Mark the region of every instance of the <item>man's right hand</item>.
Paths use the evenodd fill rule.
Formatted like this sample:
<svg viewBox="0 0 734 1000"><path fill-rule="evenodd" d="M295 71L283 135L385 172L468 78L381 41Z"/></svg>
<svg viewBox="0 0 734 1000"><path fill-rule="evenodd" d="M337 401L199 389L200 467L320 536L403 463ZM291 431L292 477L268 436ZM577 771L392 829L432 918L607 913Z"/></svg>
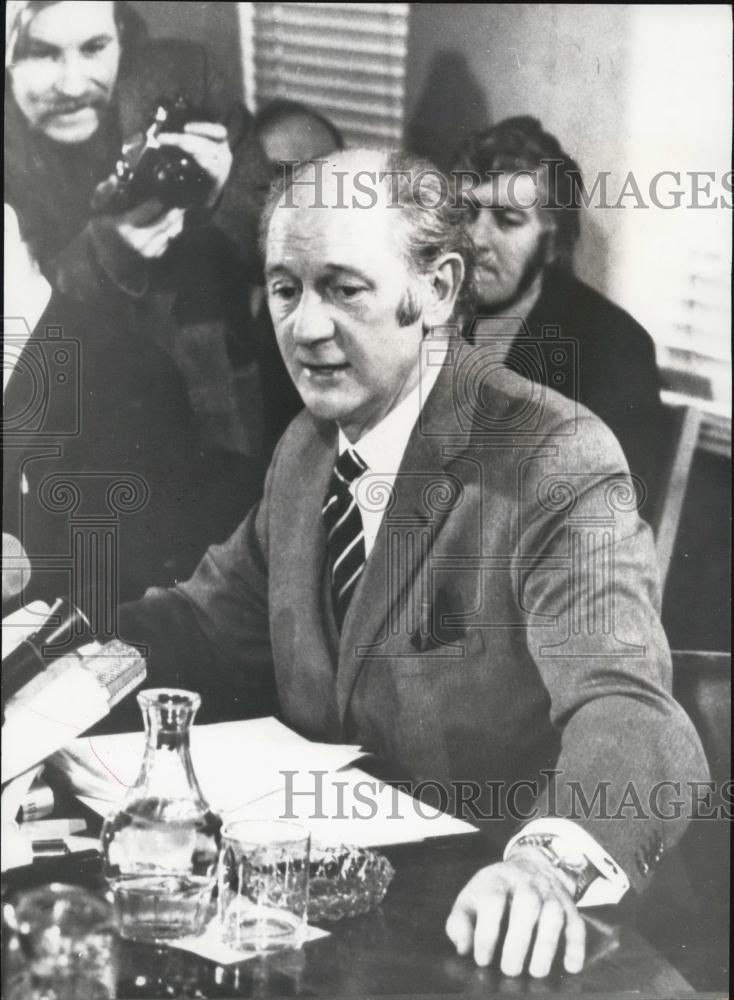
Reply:
<svg viewBox="0 0 734 1000"><path fill-rule="evenodd" d="M151 199L125 212L115 215L105 215L105 223L115 231L120 239L126 246L145 259L157 259L164 255L172 241L179 236L183 229L185 209L175 207L165 211L158 200ZM99 185L95 192L92 207L104 210L104 204L109 200L118 181L113 177Z"/></svg>
<svg viewBox="0 0 734 1000"><path fill-rule="evenodd" d="M541 978L547 976L559 945L563 948L565 970L570 973L580 973L585 959L585 926L573 900L573 887L568 876L559 869L535 846L516 849L505 861L488 866L477 872L457 897L446 924L447 934L461 955L473 952L476 964L484 967L491 962L498 948L504 916L509 913L501 956L501 970L507 977L521 974L528 958L530 976Z"/></svg>
<svg viewBox="0 0 734 1000"><path fill-rule="evenodd" d="M184 209L174 207L161 214L160 202L147 202L123 214L112 218L119 236L126 245L146 259L155 259L163 256L171 243L182 232L184 220Z"/></svg>

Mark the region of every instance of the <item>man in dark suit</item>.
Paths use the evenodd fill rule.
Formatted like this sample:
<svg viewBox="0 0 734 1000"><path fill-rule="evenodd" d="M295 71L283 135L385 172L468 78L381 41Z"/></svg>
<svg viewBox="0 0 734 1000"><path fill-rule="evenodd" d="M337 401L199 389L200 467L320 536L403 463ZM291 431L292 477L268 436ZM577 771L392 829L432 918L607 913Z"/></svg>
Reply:
<svg viewBox="0 0 734 1000"><path fill-rule="evenodd" d="M279 346L305 407L282 438L269 470L263 499L225 545L212 547L190 580L172 590L155 589L123 610L124 635L150 644L150 676L159 683L224 689L238 714L276 709L285 722L309 738L362 744L397 778L471 792L471 816L486 817L488 863L459 895L446 928L458 950L487 965L495 952L505 909L510 909L501 962L505 974L518 974L529 956L531 974L545 976L562 937L566 970L578 972L584 961L584 931L575 903L614 903L631 884L637 890L687 825L684 813L663 821L654 807L627 819L622 803L631 786L646 804L664 779L683 782L707 774L696 732L671 695L670 655L657 613L656 567L649 529L638 517L623 455L610 431L590 412L494 363L490 351L457 338L449 324L469 309L474 252L463 218L441 195L443 179L423 163L365 150L338 154L320 176L303 168L264 218L267 295ZM491 811L489 782L508 793L502 809ZM507 839L520 818L533 820Z"/></svg>
<svg viewBox="0 0 734 1000"><path fill-rule="evenodd" d="M499 338L507 344L507 366L585 405L608 425L622 445L630 470L644 482L644 493L652 495L640 510L644 518L654 512L660 475L662 405L658 396L661 386L652 338L632 316L573 275L573 256L580 234L580 169L554 136L543 130L541 123L528 115L504 120L470 137L456 157L456 170L472 215L471 233L478 248L476 330L482 330L483 318L507 318ZM560 363L555 362L558 337L573 352Z"/></svg>

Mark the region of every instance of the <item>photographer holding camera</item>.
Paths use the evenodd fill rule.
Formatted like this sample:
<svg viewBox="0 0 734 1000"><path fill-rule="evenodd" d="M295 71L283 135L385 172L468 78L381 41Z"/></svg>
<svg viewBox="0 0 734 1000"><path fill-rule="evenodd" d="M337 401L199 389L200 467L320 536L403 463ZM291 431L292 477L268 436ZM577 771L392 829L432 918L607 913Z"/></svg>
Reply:
<svg viewBox="0 0 734 1000"><path fill-rule="evenodd" d="M249 289L260 280L256 236L258 212L269 174L245 108L230 96L211 70L205 51L193 42L148 39L143 21L126 3L54 1L7 3L5 199L17 215L21 238L55 292L35 334L54 323L81 341L80 434L66 440L54 470L127 470L142 476L151 490L147 507L130 521L129 538L135 537L135 565L122 553L121 597L188 575L209 542L225 539L259 495L269 448L280 430L264 420L262 370L274 371L267 345L259 344L250 320ZM22 454L15 452L14 465L16 503L28 505L49 468L49 461L34 461L20 473ZM62 544L38 503L35 538L24 538L40 555L52 555ZM13 378L4 403L13 405ZM26 532L34 533L33 518L26 518Z"/></svg>

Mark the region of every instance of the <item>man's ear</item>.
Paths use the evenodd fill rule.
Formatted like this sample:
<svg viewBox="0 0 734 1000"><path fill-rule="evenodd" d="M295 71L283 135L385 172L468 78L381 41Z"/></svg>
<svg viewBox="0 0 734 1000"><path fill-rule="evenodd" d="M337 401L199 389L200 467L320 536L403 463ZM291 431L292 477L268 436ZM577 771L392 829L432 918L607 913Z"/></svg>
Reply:
<svg viewBox="0 0 734 1000"><path fill-rule="evenodd" d="M427 329L448 324L452 317L455 303L464 279L465 269L463 260L458 253L448 253L441 258L428 276L428 292L423 312L424 325Z"/></svg>

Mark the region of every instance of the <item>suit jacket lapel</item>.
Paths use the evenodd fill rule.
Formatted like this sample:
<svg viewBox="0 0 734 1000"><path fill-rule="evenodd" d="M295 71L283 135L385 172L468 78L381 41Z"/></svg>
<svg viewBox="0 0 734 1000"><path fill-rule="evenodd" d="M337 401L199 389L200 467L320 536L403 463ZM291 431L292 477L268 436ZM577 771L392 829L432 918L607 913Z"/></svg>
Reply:
<svg viewBox="0 0 734 1000"><path fill-rule="evenodd" d="M445 468L469 441L469 429L461 426L454 407L452 376L454 365L447 362L425 404L409 440L394 487L394 503L385 514L372 551L345 618L340 643L337 682L337 697L341 722L344 722L355 683L365 660L371 657L388 655L387 639L396 631L404 633L419 630L421 610L431 598L423 583L418 588L419 575L429 551L451 508L445 499L454 486Z"/></svg>
<svg viewBox="0 0 734 1000"><path fill-rule="evenodd" d="M283 515L286 520L284 531L286 537L293 540L287 551L283 573L278 574L278 593L271 596L278 608L284 608L290 614L306 615L312 626L309 631L313 648L308 651L312 662L317 664L321 682L331 684L337 663L337 636L335 624L327 619L331 612L324 588L328 583L326 538L321 513L336 455L337 434L335 425L316 423L316 434L305 440L299 455L298 470L289 481Z"/></svg>

